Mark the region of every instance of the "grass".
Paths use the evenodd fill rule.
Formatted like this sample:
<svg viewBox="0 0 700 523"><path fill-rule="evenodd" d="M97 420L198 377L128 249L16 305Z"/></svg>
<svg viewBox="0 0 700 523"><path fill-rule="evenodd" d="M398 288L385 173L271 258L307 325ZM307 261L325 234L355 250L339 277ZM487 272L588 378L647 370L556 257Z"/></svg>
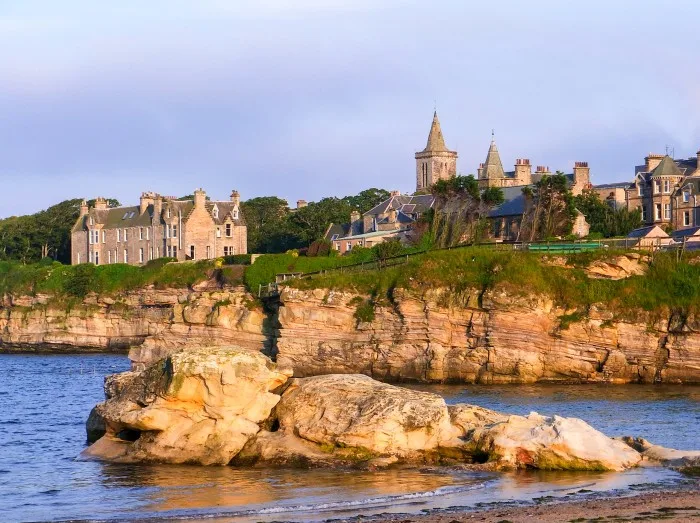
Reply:
<svg viewBox="0 0 700 523"><path fill-rule="evenodd" d="M390 298L394 288L403 288L420 292L435 288L446 288L454 295L459 295L465 291L503 290L510 294L526 296L536 294L547 296L566 310L587 311L592 305L602 303L622 316L628 313L633 317L636 310L667 314L674 313L681 318L700 312L700 256L687 254L683 261L677 262L673 253L657 253L646 274L616 281L588 278L583 268L592 261L616 256L618 252L573 254L568 261L574 268L555 267L543 263L543 254L524 252L498 251L481 247L474 247L448 251L436 251L413 257L406 264L385 270L347 273L335 272L313 278L293 281L289 284L302 289L323 288L353 291L359 294ZM576 312L563 319L563 323L578 320L583 312Z"/></svg>
<svg viewBox="0 0 700 523"><path fill-rule="evenodd" d="M243 267L230 267L216 268L215 260L206 260L189 263L167 263L173 260L164 258L150 262L142 267L120 264L97 266L86 264L71 266L65 266L59 263L42 263L31 265L24 265L8 262L0 262L0 294L25 295L47 294L57 297L70 297L81 298L92 292L102 295L111 295L152 285L157 288L185 288L213 277L217 278L220 282L232 285L241 285L243 277Z"/></svg>

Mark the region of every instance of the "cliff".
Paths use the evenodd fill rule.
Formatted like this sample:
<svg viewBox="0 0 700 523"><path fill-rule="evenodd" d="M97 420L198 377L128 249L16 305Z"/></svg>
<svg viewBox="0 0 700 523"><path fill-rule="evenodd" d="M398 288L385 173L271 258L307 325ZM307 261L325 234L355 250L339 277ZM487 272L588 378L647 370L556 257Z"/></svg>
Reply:
<svg viewBox="0 0 700 523"><path fill-rule="evenodd" d="M421 294L396 288L385 303L372 304L372 297L320 289L302 290L287 288L282 293L278 316L277 360L280 365L294 369L296 377L335 373L362 373L384 381L405 381L484 383L529 383L541 381L610 382L618 383L645 382L700 383L700 317L656 316L639 314L634 321L615 320L612 311L591 308L585 317L557 306L547 297L534 295L525 297L498 291L465 290L458 294L444 289L429 290Z"/></svg>
<svg viewBox="0 0 700 523"><path fill-rule="evenodd" d="M527 383L549 381L633 383L637 382L700 383L700 317L675 311L621 315L598 304L585 311L564 308L545 294L508 291L502 288L450 290L428 286L392 290L385 296L322 289L284 288L278 303L266 312L242 287L216 288L204 284L191 289L144 289L108 297L91 297L70 306L50 300L47 296L4 298L0 310L0 350L127 350L136 370L180 348L234 344L272 356L283 367L293 369L295 377L334 373L361 373L383 381L483 383Z"/></svg>
<svg viewBox="0 0 700 523"><path fill-rule="evenodd" d="M260 307L253 304L252 297L242 287L226 288L207 288L206 284L194 289L162 289L150 288L108 296L89 296L78 303L66 303L54 300L46 295L15 297L5 296L0 306L0 350L53 351L129 351L135 367L140 368L143 363L159 359L169 352L185 347L221 345L233 343L248 349L268 353L272 350L273 338L265 325L268 319Z"/></svg>

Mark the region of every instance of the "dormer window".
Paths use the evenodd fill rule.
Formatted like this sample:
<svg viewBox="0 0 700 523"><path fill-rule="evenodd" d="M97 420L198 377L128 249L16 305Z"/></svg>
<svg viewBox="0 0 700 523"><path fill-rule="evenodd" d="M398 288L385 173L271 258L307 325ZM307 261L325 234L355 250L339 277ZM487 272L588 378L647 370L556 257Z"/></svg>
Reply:
<svg viewBox="0 0 700 523"><path fill-rule="evenodd" d="M166 212L167 218L171 218L171 210L169 207Z"/></svg>
<svg viewBox="0 0 700 523"><path fill-rule="evenodd" d="M90 225L94 225L94 218L91 216L89 219L89 223Z"/></svg>
<svg viewBox="0 0 700 523"><path fill-rule="evenodd" d="M234 209L232 213L233 219L236 220L238 219L239 213L238 209Z"/></svg>
<svg viewBox="0 0 700 523"><path fill-rule="evenodd" d="M690 192L688 191L683 191L682 196L683 202L685 203L689 202L690 196Z"/></svg>
<svg viewBox="0 0 700 523"><path fill-rule="evenodd" d="M219 211L217 206L214 206L212 213L214 218L217 219L219 218Z"/></svg>

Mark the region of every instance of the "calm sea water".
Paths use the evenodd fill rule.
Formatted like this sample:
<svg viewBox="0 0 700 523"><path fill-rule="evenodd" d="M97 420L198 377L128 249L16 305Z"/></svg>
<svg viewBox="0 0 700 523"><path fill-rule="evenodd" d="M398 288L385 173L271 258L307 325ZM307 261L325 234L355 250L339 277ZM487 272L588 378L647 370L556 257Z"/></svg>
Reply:
<svg viewBox="0 0 700 523"><path fill-rule="evenodd" d="M104 355L0 355L0 512L2 521L114 520L126 521L167 519L221 521L302 521L385 512L413 512L427 509L467 506L494 501L527 500L544 496L561 496L583 491L627 490L676 482L680 476L668 470L643 468L621 473L534 473L488 474L439 469L399 470L375 472L276 470L239 470L229 467L141 466L114 465L74 460L85 446L84 422L92 406L103 399L102 385L104 375L128 369L126 356ZM464 401L507 412L526 413L533 411L580 417L610 435L635 434L670 447L700 449L700 388L633 386L514 386L507 387L433 386L418 388L443 394L449 402Z"/></svg>

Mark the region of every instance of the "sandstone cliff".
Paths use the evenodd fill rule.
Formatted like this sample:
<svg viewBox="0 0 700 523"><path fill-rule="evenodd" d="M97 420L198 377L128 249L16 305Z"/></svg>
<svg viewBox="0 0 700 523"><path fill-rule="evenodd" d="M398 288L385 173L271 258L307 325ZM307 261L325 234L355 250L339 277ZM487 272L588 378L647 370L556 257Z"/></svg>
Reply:
<svg viewBox="0 0 700 523"><path fill-rule="evenodd" d="M540 381L616 382L700 382L700 318L655 317L640 315L633 321L614 320L612 311L593 309L582 315L556 307L551 299L535 296L521 297L499 292L466 289L458 294L436 288L422 294L396 289L385 303L374 304L364 319L357 309L372 302L372 297L322 290L305 291L288 288L283 291L278 315L277 362L295 370L295 377L334 373L361 373L386 381L414 380L432 382L501 383L528 383Z"/></svg>
<svg viewBox="0 0 700 523"><path fill-rule="evenodd" d="M369 296L318 289L310 291L285 288L276 307L267 312L242 288L198 289L142 290L114 297L89 298L70 307L53 303L44 296L13 298L6 297L0 307L0 349L51 350L116 350L130 348L130 356L137 370L179 348L231 344L268 354L299 377L335 373L362 373L384 381L491 383L528 383L542 381L700 383L700 318L671 313L655 316L641 314L630 320L615 319L614 312L595 307L583 314L558 308L551 299L536 295L525 297L501 291L466 289L458 293L436 288L422 292L395 289L389 298L378 300Z"/></svg>

